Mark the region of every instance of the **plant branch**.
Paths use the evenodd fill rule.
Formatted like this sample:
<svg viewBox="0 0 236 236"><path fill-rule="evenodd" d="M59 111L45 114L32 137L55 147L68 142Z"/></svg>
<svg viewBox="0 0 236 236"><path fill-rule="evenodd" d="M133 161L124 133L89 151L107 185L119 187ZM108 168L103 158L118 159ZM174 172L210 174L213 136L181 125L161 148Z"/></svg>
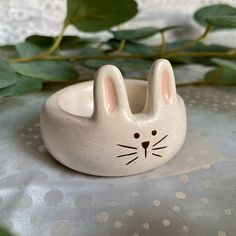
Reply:
<svg viewBox="0 0 236 236"><path fill-rule="evenodd" d="M166 46L165 33L163 30L161 33L161 50L160 55L163 55L165 51Z"/></svg>
<svg viewBox="0 0 236 236"><path fill-rule="evenodd" d="M184 87L188 87L195 86L193 87L202 86L222 86L229 87L236 86L236 83L228 83L226 84L222 83L218 83L201 80L197 81L182 83L176 84L177 89L178 88ZM54 84L74 84L80 82L88 81L88 79L83 79L85 80L68 81L47 81L42 84L44 85L42 86L47 87ZM142 77L135 77L133 78L129 78L131 79L142 80L146 80L146 78Z"/></svg>
<svg viewBox="0 0 236 236"><path fill-rule="evenodd" d="M10 61L14 63L21 62L41 61L43 60L61 60L78 61L90 59L99 59L103 60L116 59L151 59L149 60L158 59L162 57L165 58L173 58L179 56L184 56L189 57L187 56L198 57L213 57L232 58L236 58L236 52L233 53L212 51L206 51L204 52L181 52L173 54L165 53L161 56L162 55L155 55L157 54L149 55L137 54L133 55L119 54L121 55L116 54L112 54L99 56L70 56L72 57L57 55L46 55L43 57L20 58L17 58Z"/></svg>
<svg viewBox="0 0 236 236"><path fill-rule="evenodd" d="M170 58L180 56L184 56L201 57L221 57L232 58L236 58L236 52L232 53L228 52L212 51L203 51L201 52L187 52L171 53L167 52L164 56L166 58Z"/></svg>
<svg viewBox="0 0 236 236"><path fill-rule="evenodd" d="M122 53L123 50L125 46L126 40L122 39L124 40L121 40L118 50L117 49L118 54Z"/></svg>
<svg viewBox="0 0 236 236"><path fill-rule="evenodd" d="M52 53L56 50L57 50L59 46L64 35L64 33L66 29L68 26L68 24L64 24L58 36L55 40L54 43L47 51L40 55L38 56L42 56L42 57L46 55L48 55Z"/></svg>
<svg viewBox="0 0 236 236"><path fill-rule="evenodd" d="M46 51L38 55L32 57L26 58L19 58L11 60L13 62L27 62L40 60L44 60L51 54L58 49L59 46L64 35L64 33L66 29L68 26L68 24L64 24L58 36L59 37L56 37L54 42L52 46Z"/></svg>
<svg viewBox="0 0 236 236"><path fill-rule="evenodd" d="M190 42L186 44L181 47L174 49L168 52L169 54L173 54L178 52L184 49L189 48L193 46L199 42L206 37L211 28L211 25L209 24L208 23L204 31L201 35L194 39Z"/></svg>

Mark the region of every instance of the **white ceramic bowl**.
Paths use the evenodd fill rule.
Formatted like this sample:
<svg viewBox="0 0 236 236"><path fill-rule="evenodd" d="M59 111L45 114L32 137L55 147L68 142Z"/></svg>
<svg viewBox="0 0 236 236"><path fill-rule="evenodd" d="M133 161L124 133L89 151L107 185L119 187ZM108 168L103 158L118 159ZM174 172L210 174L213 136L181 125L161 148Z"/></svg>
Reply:
<svg viewBox="0 0 236 236"><path fill-rule="evenodd" d="M170 63L166 60L162 59L155 62L152 66L149 75L148 82L144 81L127 79L124 80L118 68L111 65L107 65L100 68L96 74L95 82L91 81L70 86L61 90L50 96L44 105L41 114L41 131L44 142L49 152L61 163L75 170L89 174L103 176L125 176L140 173L157 167L163 164L172 158L180 149L184 141L186 133L186 115L184 103L182 99L176 92L175 81L173 71Z"/></svg>

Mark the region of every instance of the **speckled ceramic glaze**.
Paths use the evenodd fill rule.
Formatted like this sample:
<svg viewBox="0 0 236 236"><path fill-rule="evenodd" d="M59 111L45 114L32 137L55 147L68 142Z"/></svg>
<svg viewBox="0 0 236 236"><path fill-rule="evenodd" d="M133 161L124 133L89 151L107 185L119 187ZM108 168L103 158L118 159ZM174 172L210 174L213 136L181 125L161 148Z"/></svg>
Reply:
<svg viewBox="0 0 236 236"><path fill-rule="evenodd" d="M43 139L48 150L59 162L75 170L89 174L104 176L122 176L140 173L157 167L163 164L172 158L180 149L184 141L186 133L186 115L184 102L181 97L177 95L173 71L170 63L166 60L162 59L154 62L149 73L148 82L144 81L126 79L124 80L118 68L114 66L110 65L103 66L97 71L95 81L85 82L70 86L55 93L45 102L41 115L41 130Z"/></svg>

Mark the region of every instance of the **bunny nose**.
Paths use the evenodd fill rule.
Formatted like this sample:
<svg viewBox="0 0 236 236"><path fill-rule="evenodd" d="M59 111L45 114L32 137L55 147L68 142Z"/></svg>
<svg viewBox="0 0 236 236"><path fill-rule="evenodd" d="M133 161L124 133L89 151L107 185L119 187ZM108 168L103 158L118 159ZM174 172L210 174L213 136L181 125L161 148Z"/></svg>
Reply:
<svg viewBox="0 0 236 236"><path fill-rule="evenodd" d="M142 146L144 149L148 149L146 148L148 147L150 142L148 141L144 141L146 142L142 142Z"/></svg>

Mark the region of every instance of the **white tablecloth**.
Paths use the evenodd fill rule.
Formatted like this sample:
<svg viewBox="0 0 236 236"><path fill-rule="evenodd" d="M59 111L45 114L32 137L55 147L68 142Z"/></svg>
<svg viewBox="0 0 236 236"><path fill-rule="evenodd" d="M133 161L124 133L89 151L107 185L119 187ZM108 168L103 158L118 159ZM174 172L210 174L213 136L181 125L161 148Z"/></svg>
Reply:
<svg viewBox="0 0 236 236"><path fill-rule="evenodd" d="M18 235L25 236L63 235L86 236L158 236L174 235L179 236L188 235L195 236L236 236L236 106L236 89L227 87L185 87L178 90L185 100L188 114L188 129L186 141L183 148L177 156L165 165L152 171L135 176L119 178L109 178L95 177L75 172L63 166L52 158L47 152L40 137L39 116L40 110L43 103L52 91L32 94L22 97L5 99L0 105L0 224L6 226ZM191 71L184 71L182 75L193 75Z"/></svg>

